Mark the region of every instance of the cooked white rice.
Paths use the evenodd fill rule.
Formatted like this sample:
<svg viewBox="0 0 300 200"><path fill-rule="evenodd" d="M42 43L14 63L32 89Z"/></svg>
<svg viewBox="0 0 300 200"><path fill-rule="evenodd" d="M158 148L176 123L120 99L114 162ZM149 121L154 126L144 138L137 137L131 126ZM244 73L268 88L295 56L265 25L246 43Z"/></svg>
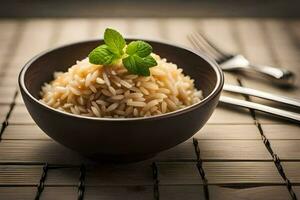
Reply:
<svg viewBox="0 0 300 200"><path fill-rule="evenodd" d="M202 92L198 90L194 87L194 80L182 73L183 70L173 63L169 63L166 59L161 59L158 55L152 54L158 64L157 66L150 68L151 75L147 77L129 74L123 66L121 62L110 67L105 67L89 63L88 58L78 62L67 70L69 72L55 72L53 81L49 83L45 83L41 91L41 102L59 110L79 115L94 117L112 117L116 118L135 117L144 117L162 114L177 110L198 102L202 99Z"/></svg>

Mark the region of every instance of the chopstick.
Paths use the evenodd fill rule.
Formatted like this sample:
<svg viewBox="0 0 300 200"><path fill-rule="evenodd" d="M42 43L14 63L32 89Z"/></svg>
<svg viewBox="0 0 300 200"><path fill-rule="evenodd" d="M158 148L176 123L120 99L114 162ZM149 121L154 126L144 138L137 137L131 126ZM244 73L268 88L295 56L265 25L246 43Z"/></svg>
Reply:
<svg viewBox="0 0 300 200"><path fill-rule="evenodd" d="M269 106L264 105L257 103L244 100L237 99L225 96L221 96L220 98L220 102L228 104L256 110L267 113L299 123L300 123L300 114L293 112L280 109ZM300 100L298 100L281 96L272 94L262 91L254 89L239 86L227 84L225 84L223 88L224 91L253 96L269 100L283 104L291 106L298 108L300 108Z"/></svg>
<svg viewBox="0 0 300 200"><path fill-rule="evenodd" d="M300 100L289 98L277 95L276 95L262 91L261 91L254 89L244 87L233 85L225 84L223 88L224 91L228 91L230 92L248 95L257 97L269 100L287 105L295 107L300 108Z"/></svg>

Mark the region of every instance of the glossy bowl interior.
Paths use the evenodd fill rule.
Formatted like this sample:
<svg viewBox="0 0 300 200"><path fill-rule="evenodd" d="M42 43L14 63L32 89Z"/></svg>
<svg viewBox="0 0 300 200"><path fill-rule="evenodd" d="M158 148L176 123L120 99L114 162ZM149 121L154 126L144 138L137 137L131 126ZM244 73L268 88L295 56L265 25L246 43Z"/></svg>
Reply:
<svg viewBox="0 0 300 200"><path fill-rule="evenodd" d="M43 52L32 59L24 66L19 76L19 85L23 99L28 110L33 119L37 124L45 133L58 142L68 147L85 155L99 159L108 159L120 161L137 160L148 158L162 151L172 147L188 139L200 129L207 121L216 107L224 82L222 72L215 62L211 61L205 56L194 52L185 48L163 42L154 41L146 40L152 45L154 52L183 68L184 73L192 77L195 81L195 86L203 91L204 96L204 100L199 103L177 111L158 116L142 118L133 118L119 119L84 117L66 113L54 109L39 102L39 94L42 84L53 80L53 72L58 71L65 71L78 60L85 58L91 50L103 42L102 40L91 40L70 44Z"/></svg>

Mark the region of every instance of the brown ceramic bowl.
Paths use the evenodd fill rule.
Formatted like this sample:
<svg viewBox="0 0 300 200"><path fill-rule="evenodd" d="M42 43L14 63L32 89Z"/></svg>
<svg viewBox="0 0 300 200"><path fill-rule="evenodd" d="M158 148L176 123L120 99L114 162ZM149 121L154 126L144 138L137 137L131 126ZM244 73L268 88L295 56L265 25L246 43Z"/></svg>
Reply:
<svg viewBox="0 0 300 200"><path fill-rule="evenodd" d="M122 119L85 117L67 113L56 110L39 102L39 94L42 84L53 80L53 72L58 71L65 71L78 60L85 58L91 50L103 42L103 40L92 40L70 44L46 51L38 55L29 61L23 68L19 76L19 84L22 96L26 106L31 116L38 126L48 135L56 141L69 148L88 156L100 159L125 160L138 160L148 158L155 155L159 152L170 148L188 139L200 129L208 120L216 107L224 82L222 71L217 64L205 56L182 47L163 42L146 40L152 45L154 52L183 68L185 74L190 75L195 81L195 86L203 91L205 97L201 102L180 110L158 116L142 118L128 118Z"/></svg>

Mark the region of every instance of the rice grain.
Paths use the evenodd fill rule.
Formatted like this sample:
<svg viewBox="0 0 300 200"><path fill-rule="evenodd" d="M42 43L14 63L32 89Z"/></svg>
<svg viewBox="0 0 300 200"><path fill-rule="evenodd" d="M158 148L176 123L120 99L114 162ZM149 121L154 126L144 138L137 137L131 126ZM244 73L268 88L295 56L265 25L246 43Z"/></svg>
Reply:
<svg viewBox="0 0 300 200"><path fill-rule="evenodd" d="M112 66L106 67L89 63L88 59L78 61L65 72L55 72L53 82L43 84L40 92L41 96L41 102L59 110L79 115L91 117L114 117L118 118L135 117L144 117L162 114L177 110L196 103L202 99L202 91L198 90L194 87L194 80L182 73L182 69L178 68L175 64L166 62L166 59L161 59L158 55L152 54L158 64L157 66L150 68L151 75L146 77L128 73L127 69L123 67L121 62Z"/></svg>

